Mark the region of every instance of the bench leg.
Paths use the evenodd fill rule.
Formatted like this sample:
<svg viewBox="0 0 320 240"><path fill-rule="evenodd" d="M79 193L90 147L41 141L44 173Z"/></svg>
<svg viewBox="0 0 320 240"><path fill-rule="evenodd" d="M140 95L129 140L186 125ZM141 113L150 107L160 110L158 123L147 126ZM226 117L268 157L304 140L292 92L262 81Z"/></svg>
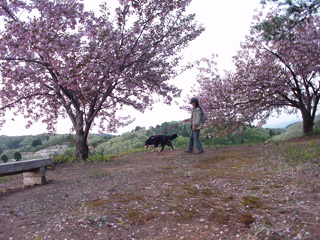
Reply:
<svg viewBox="0 0 320 240"><path fill-rule="evenodd" d="M45 174L46 170L45 167L41 167L40 170L41 184L46 184L46 179Z"/></svg>
<svg viewBox="0 0 320 240"><path fill-rule="evenodd" d="M23 179L24 177L23 184L25 186L32 186L38 184L44 184L46 183L45 172L46 171L44 167L39 168L41 169L35 170L37 171L23 173Z"/></svg>

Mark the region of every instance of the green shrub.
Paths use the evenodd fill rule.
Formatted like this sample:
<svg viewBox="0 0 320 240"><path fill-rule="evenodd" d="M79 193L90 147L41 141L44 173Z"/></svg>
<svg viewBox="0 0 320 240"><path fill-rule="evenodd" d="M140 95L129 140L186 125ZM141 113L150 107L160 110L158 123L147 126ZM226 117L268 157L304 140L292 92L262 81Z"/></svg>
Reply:
<svg viewBox="0 0 320 240"><path fill-rule="evenodd" d="M3 154L1 157L1 159L5 164L8 160L8 158L6 154Z"/></svg>
<svg viewBox="0 0 320 240"><path fill-rule="evenodd" d="M13 157L16 161L20 161L22 158L21 153L19 152L15 152L13 156Z"/></svg>
<svg viewBox="0 0 320 240"><path fill-rule="evenodd" d="M52 161L53 165L55 165L63 163L71 162L75 161L75 157L73 156L67 155L63 155L59 154L57 155L56 155L52 157Z"/></svg>
<svg viewBox="0 0 320 240"><path fill-rule="evenodd" d="M64 150L64 155L73 156L75 155L75 148L68 148Z"/></svg>

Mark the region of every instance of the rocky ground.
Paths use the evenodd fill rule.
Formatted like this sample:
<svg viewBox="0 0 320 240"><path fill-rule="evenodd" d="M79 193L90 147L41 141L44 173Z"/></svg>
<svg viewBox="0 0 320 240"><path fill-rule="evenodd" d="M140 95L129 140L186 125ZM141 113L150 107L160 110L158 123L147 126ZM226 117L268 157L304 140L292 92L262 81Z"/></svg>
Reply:
<svg viewBox="0 0 320 240"><path fill-rule="evenodd" d="M32 240L53 239L153 239L250 239L320 239L320 201L319 158L305 163L285 161L286 153L276 144L261 144L257 145L224 147L205 149L205 153L200 155L184 153L181 149L171 152L167 149L161 153L151 152L128 154L103 163L71 163L57 165L47 171L48 184L40 186L22 188L22 175L0 178L0 239L28 239ZM294 145L305 146L309 140L297 140Z"/></svg>

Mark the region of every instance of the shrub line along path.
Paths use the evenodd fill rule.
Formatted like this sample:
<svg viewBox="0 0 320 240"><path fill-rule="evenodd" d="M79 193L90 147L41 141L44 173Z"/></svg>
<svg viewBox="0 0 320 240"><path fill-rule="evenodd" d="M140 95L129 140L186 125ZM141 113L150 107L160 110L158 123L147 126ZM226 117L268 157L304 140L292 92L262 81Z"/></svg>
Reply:
<svg viewBox="0 0 320 240"><path fill-rule="evenodd" d="M171 152L167 149L161 153L151 152L128 154L103 163L75 163L59 164L47 172L49 181L47 185L28 188L22 188L22 176L0 178L0 206L1 210L0 225L0 239L136 239L289 239L320 239L320 206L319 159L297 166L291 166L280 161L275 145L258 145L225 147L206 149L205 153L200 155L184 153L181 149ZM297 144L308 144L302 141Z"/></svg>

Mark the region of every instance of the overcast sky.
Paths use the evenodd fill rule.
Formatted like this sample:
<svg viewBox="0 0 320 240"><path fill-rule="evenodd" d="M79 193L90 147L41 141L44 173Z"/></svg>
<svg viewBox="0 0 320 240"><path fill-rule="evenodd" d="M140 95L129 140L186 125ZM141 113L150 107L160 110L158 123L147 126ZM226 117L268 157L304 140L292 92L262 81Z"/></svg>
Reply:
<svg viewBox="0 0 320 240"><path fill-rule="evenodd" d="M252 21L252 17L255 13L255 9L261 9L260 0L244 0L246 1L232 0L225 1L217 0L194 0L187 11L196 13L196 17L197 21L205 26L206 30L195 41L191 42L189 48L183 51L185 61L193 61L205 57L210 58L212 53L218 54L218 67L222 70L224 69L229 70L233 66L231 60L232 56L236 54L236 51L240 49L240 42L244 40L245 35L249 33L249 29ZM178 105L174 103L169 106L160 103L154 105L152 111L148 110L144 114L133 110L126 110L126 113L136 118L135 122L129 126L118 130L118 134L131 130L138 126L144 127L148 128L164 122L184 120L189 117L189 113L180 109ZM46 132L46 127L40 123L35 123L30 129L25 129L26 122L28 121L22 118L11 121L12 115L7 114L7 122L0 131L0 135L34 135ZM171 82L183 90L181 99L176 99L181 106L183 101L190 91L191 86L196 83L196 70L188 70ZM57 128L57 133L70 133L71 123L69 119L59 121ZM266 123L271 124L297 119L300 115L288 115L284 114L279 118L270 118ZM97 9L100 1L96 0L84 0L87 7L94 10ZM92 133L97 133L99 129L93 129ZM112 5L116 0L108 0Z"/></svg>

